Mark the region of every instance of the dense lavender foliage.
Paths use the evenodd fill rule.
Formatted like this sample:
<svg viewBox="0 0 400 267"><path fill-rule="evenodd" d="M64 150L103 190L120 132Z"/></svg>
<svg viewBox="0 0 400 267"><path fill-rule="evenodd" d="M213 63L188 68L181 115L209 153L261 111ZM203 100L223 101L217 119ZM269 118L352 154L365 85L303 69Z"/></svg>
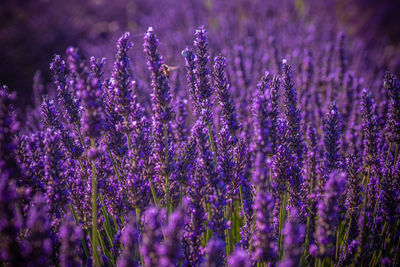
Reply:
<svg viewBox="0 0 400 267"><path fill-rule="evenodd" d="M346 36L335 23L322 23L327 19L301 8L285 0L280 4L259 2L239 13L225 14L227 7L214 3L215 12L225 18L210 17L207 25L193 29L190 39L178 34L168 37L168 24L156 23L141 33L125 33L118 39L113 58L92 57L88 61L79 48L69 47L64 55L54 55L50 65L54 82L46 86L35 76L33 105L27 114L19 114L15 108L16 94L5 86L0 87L0 259L2 266L346 266L398 266L400 262L400 83L396 75L383 68L399 58L374 61L377 50L364 50L364 43ZM201 17L208 13L198 6L198 12L184 16ZM241 5L225 2L236 10ZM112 52L105 48L105 57Z"/></svg>

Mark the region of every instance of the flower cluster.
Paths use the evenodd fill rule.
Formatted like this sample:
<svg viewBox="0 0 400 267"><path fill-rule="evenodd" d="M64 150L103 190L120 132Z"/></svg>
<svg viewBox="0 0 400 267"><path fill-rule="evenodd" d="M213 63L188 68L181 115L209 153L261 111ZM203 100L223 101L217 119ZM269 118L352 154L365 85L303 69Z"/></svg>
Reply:
<svg viewBox="0 0 400 267"><path fill-rule="evenodd" d="M400 262L400 155L400 83L394 74L382 72L367 58L368 52L359 53L361 44L341 32L337 34L335 25L321 23L319 16L308 22L299 7L284 1L285 8L261 1L251 13L231 14L225 18L212 17L209 27L201 26L194 33L193 47L187 46L180 55L179 51L193 41L178 34L169 36L178 40L179 47L164 44L166 26L160 23L144 32L143 51L133 46L143 34L124 33L118 41L113 66L108 66L104 57L85 59L85 53L74 47L67 48L66 56L55 55L51 64L55 84L46 86L35 77L35 100L29 115L14 109L15 94L3 85L0 90L0 264L6 266L38 265L73 266L342 266L353 264L359 266L398 266ZM194 16L196 21L206 17L200 9ZM224 6L218 6L216 13L223 14ZM236 28L234 21L247 21ZM274 36L265 40L265 31ZM226 40L234 45L224 47Z"/></svg>

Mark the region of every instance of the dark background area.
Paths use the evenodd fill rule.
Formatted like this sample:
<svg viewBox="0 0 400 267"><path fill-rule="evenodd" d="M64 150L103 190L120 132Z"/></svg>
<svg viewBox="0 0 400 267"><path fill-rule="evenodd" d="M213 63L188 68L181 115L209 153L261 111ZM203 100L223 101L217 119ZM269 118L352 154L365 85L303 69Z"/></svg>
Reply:
<svg viewBox="0 0 400 267"><path fill-rule="evenodd" d="M99 0L88 0L84 1L76 0L2 0L0 4L0 84L6 84L9 88L18 92L20 103L22 107L29 104L33 77L37 70L42 70L45 82L49 83L51 79L48 69L49 63L54 53L63 54L66 48L71 45L81 47L86 53L97 54L96 49L106 46L114 46L117 36L124 31L143 32L153 22L145 19L149 17L155 18L153 12L168 13L184 2L187 7L178 10L187 10L189 18L191 8L207 7L214 1L159 1L161 10L153 11L155 4L148 1L117 0L113 1ZM373 46L378 42L384 42L388 49L397 49L400 45L400 1L396 0L377 1L373 0L333 0L331 1L321 1L325 4L319 4L319 8L332 9L340 23L349 35L353 35L363 39L368 44ZM192 25L202 21L194 18L191 22L175 13L176 17L165 19L169 21L175 21L180 25L171 30L186 29L189 33L196 25ZM309 5L309 1L294 0L297 5ZM400 69L390 70L398 74ZM164 19L159 15L160 20Z"/></svg>

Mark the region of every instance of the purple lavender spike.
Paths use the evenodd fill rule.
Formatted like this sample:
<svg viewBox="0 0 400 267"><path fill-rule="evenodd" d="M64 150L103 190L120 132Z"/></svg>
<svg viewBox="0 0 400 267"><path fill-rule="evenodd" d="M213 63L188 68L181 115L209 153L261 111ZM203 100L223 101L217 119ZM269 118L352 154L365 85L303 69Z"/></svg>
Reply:
<svg viewBox="0 0 400 267"><path fill-rule="evenodd" d="M252 267L250 259L249 261L248 253L245 251L239 248L236 248L233 252L228 258L227 265L229 267Z"/></svg>
<svg viewBox="0 0 400 267"><path fill-rule="evenodd" d="M358 222L360 215L360 209L362 188L360 182L360 163L358 158L352 154L349 154L346 158L346 167L345 165L346 173L348 178L346 184L346 190L347 200L346 198L347 213L351 221L349 232L348 240L354 240L358 236L359 232L359 227Z"/></svg>
<svg viewBox="0 0 400 267"><path fill-rule="evenodd" d="M294 87L294 82L292 74L292 69L291 65L287 64L284 59L282 70L283 74L282 79L282 86L284 90L284 97L285 117L287 121L289 136L288 143L291 148L296 155L300 165L302 162L302 156L304 148L301 132L301 117L300 112L297 106L298 105L297 94L296 90Z"/></svg>
<svg viewBox="0 0 400 267"><path fill-rule="evenodd" d="M111 76L111 82L114 93L115 111L123 117L126 117L129 113L130 109L129 108L133 92L134 83L135 83L132 77L132 72L130 66L131 62L128 56L128 51L132 48L133 44L130 40L130 36L129 32L127 32L121 36L117 43L117 47L118 49L116 54L113 68Z"/></svg>
<svg viewBox="0 0 400 267"><path fill-rule="evenodd" d="M195 82L196 97L199 103L201 113L207 125L211 124L212 115L213 103L211 98L213 93L213 91L210 80L211 80L209 66L208 68L209 58L209 54L207 49L208 43L207 36L207 32L204 25L196 30L195 34L196 38L194 42L194 46L196 47L196 51L194 61L196 67L195 70L196 84Z"/></svg>
<svg viewBox="0 0 400 267"><path fill-rule="evenodd" d="M285 225L283 229L283 259L279 262L278 267L294 267L300 265L300 259L303 253L302 245L304 241L306 229L305 225L301 223L298 212L296 208L292 208L290 211L289 218Z"/></svg>
<svg viewBox="0 0 400 267"><path fill-rule="evenodd" d="M79 225L78 226L70 214L65 217L60 229L59 233L60 237L60 266L65 267L76 266L82 264L82 258L84 257L83 252L81 248L81 240L83 237L83 232Z"/></svg>
<svg viewBox="0 0 400 267"><path fill-rule="evenodd" d="M123 249L120 256L118 260L117 267L135 267L140 266L139 263L140 260L138 256L139 250L139 233L137 227L138 227L136 222L137 220L136 216L132 212L129 217L127 222L122 231L121 241L123 246Z"/></svg>
<svg viewBox="0 0 400 267"><path fill-rule="evenodd" d="M182 248L181 239L183 232L184 226L186 222L186 218L185 213L188 199L184 198L183 201L183 206L174 211L168 218L168 225L164 228L165 242L161 244L159 248L160 262L159 264L163 266L173 267L179 265L183 253Z"/></svg>
<svg viewBox="0 0 400 267"><path fill-rule="evenodd" d="M341 163L340 150L340 137L342 130L341 117L335 102L330 105L329 110L324 119L324 130L325 138L324 136L325 152L325 159L327 168L331 171L340 167Z"/></svg>
<svg viewBox="0 0 400 267"><path fill-rule="evenodd" d="M377 117L376 110L376 106L372 97L368 91L365 88L362 93L361 110L363 121L362 130L363 128L364 140L363 163L367 166L372 166L373 164L376 168L377 163L378 164L376 155L379 153L378 148L378 142L379 138Z"/></svg>
<svg viewBox="0 0 400 267"><path fill-rule="evenodd" d="M254 252L253 257L255 261L262 262L275 262L278 256L277 251L277 245L273 237L274 233L273 224L272 222L273 218L272 213L274 206L274 200L270 194L265 192L257 192L255 199L254 205L255 217L255 230L253 236L253 240Z"/></svg>
<svg viewBox="0 0 400 267"><path fill-rule="evenodd" d="M36 195L32 201L32 205L28 213L26 224L27 228L30 230L29 233L22 244L22 253L25 261L28 262L34 266L43 265L47 265L51 264L51 258L54 246L51 232L51 228L50 221L48 215L48 207L46 204L45 198L41 195Z"/></svg>
<svg viewBox="0 0 400 267"><path fill-rule="evenodd" d="M0 165L1 169L0 178L0 218L2 218L0 226L0 234L2 237L0 240L0 260L16 266L22 265L21 247L18 241L19 232L22 227L23 221L17 205L19 198L16 185L20 175L20 169L16 160L16 150L15 135L19 129L19 125L15 120L13 109L13 104L16 98L16 93L9 93L7 86L0 86Z"/></svg>
<svg viewBox="0 0 400 267"><path fill-rule="evenodd" d="M55 55L51 64L50 63L50 68L54 73L54 81L57 88L57 92L59 100L63 107L63 114L68 120L70 124L75 125L79 128L80 122L80 114L79 105L72 92L71 91L67 82L67 72L65 62L59 55Z"/></svg>
<svg viewBox="0 0 400 267"><path fill-rule="evenodd" d="M195 60L195 56L192 50L188 48L184 48L186 49L182 51L182 55L185 59L185 65L187 74L186 75L187 84L189 88L189 93L191 100L192 104L194 107L194 111L196 115L200 115L201 113L201 109L199 100L196 91L196 80L195 71L196 65Z"/></svg>
<svg viewBox="0 0 400 267"><path fill-rule="evenodd" d="M203 267L213 267L224 266L226 258L225 251L225 242L220 239L216 238L212 238L208 243L206 249L206 256L205 261L200 265Z"/></svg>
<svg viewBox="0 0 400 267"><path fill-rule="evenodd" d="M142 220L143 228L143 236L142 243L140 248L140 252L143 258L144 266L158 266L160 258L158 252L158 248L160 244L162 237L162 231L161 227L165 216L164 210L159 210L153 207L149 207L143 215L143 222Z"/></svg>
<svg viewBox="0 0 400 267"><path fill-rule="evenodd" d="M233 137L236 137L236 132L239 128L239 124L236 117L236 111L230 91L229 84L226 73L226 59L222 55L215 57L214 70L213 72L214 76L214 85L217 95L218 100L221 107L222 124L224 128L225 124Z"/></svg>
<svg viewBox="0 0 400 267"><path fill-rule="evenodd" d="M148 67L151 72L151 83L153 91L152 98L153 120L152 118L153 151L154 159L156 164L155 169L157 177L155 181L158 187L162 190L167 203L170 198L171 200L171 195L166 194L171 194L173 186L174 176L173 170L175 170L173 137L171 128L174 117L173 109L171 105L172 98L169 85L168 76L164 70L165 67L163 58L158 51L158 40L151 27L150 27L145 35L144 42L144 50L146 54ZM167 187L166 183L168 183L168 189Z"/></svg>
<svg viewBox="0 0 400 267"><path fill-rule="evenodd" d="M310 245L310 254L317 257L334 257L336 239L335 232L339 224L339 213L340 209L338 201L340 197L344 192L345 180L346 177L344 173L332 172L329 177L324 189L325 196L318 202L318 217L317 226L315 234L316 244Z"/></svg>
<svg viewBox="0 0 400 267"><path fill-rule="evenodd" d="M49 129L45 134L45 138L44 141L45 145L44 168L44 174L46 186L46 201L49 206L49 211L52 220L51 223L53 230L57 231L60 225L61 220L63 211L68 202L68 193L66 181L65 177L63 175L64 170L63 161L64 156L60 149L59 142L59 133L53 131Z"/></svg>
<svg viewBox="0 0 400 267"><path fill-rule="evenodd" d="M400 83L397 78L397 77L390 73L386 71L384 78L384 86L389 93L390 98L389 111L389 117L386 126L386 132L390 142L393 142L400 145Z"/></svg>

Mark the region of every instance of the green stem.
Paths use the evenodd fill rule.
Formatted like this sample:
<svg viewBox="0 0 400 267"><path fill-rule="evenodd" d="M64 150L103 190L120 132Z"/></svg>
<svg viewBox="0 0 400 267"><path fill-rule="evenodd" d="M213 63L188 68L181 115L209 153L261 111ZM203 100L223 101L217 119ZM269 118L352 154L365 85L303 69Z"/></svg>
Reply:
<svg viewBox="0 0 400 267"><path fill-rule="evenodd" d="M167 217L167 221L170 211L170 194L169 173L169 169L168 150L168 130L166 125L165 122L163 126L164 128L164 136L165 142L164 146L165 152L165 162L168 172L166 175L165 179L166 181L166 201Z"/></svg>
<svg viewBox="0 0 400 267"><path fill-rule="evenodd" d="M157 198L154 187L152 180L150 180L150 187L153 198L153 201L156 208L158 208L158 203Z"/></svg>
<svg viewBox="0 0 400 267"><path fill-rule="evenodd" d="M135 209L136 213L137 226L140 231L140 210L137 206ZM141 265L144 266L144 261L141 253L138 251L137 253L139 254L141 262Z"/></svg>
<svg viewBox="0 0 400 267"><path fill-rule="evenodd" d="M83 149L84 147L85 149L85 146L82 134L81 133L80 127L79 126L77 122L76 124L75 124L78 135Z"/></svg>
<svg viewBox="0 0 400 267"><path fill-rule="evenodd" d="M211 126L212 125L208 124L208 128L209 142L210 142L211 148L213 152L213 158L215 166L217 166L217 162L215 146L214 142L213 135L212 131Z"/></svg>
<svg viewBox="0 0 400 267"><path fill-rule="evenodd" d="M97 185L96 168L95 163L96 162L92 161L92 170L91 191L92 213L92 253L93 259L95 266L100 266L97 249L98 245L97 238L97 233L98 229L97 222ZM91 146L95 148L95 141L92 137L91 142Z"/></svg>
<svg viewBox="0 0 400 267"><path fill-rule="evenodd" d="M111 151L107 146L107 151L108 153L113 166L114 171L117 176L119 182L121 182L120 175L118 170L113 156ZM107 142L107 138L105 134L104 133L104 137Z"/></svg>
<svg viewBox="0 0 400 267"><path fill-rule="evenodd" d="M87 247L86 242L84 238L81 238L81 242L84 250L84 252L87 258L89 258L90 257L88 248ZM77 216L72 204L70 204L70 209L72 213L74 219L77 224L79 225L78 217Z"/></svg>
<svg viewBox="0 0 400 267"><path fill-rule="evenodd" d="M392 144L392 142L390 142L389 145L386 159L386 164L389 158L390 153Z"/></svg>

